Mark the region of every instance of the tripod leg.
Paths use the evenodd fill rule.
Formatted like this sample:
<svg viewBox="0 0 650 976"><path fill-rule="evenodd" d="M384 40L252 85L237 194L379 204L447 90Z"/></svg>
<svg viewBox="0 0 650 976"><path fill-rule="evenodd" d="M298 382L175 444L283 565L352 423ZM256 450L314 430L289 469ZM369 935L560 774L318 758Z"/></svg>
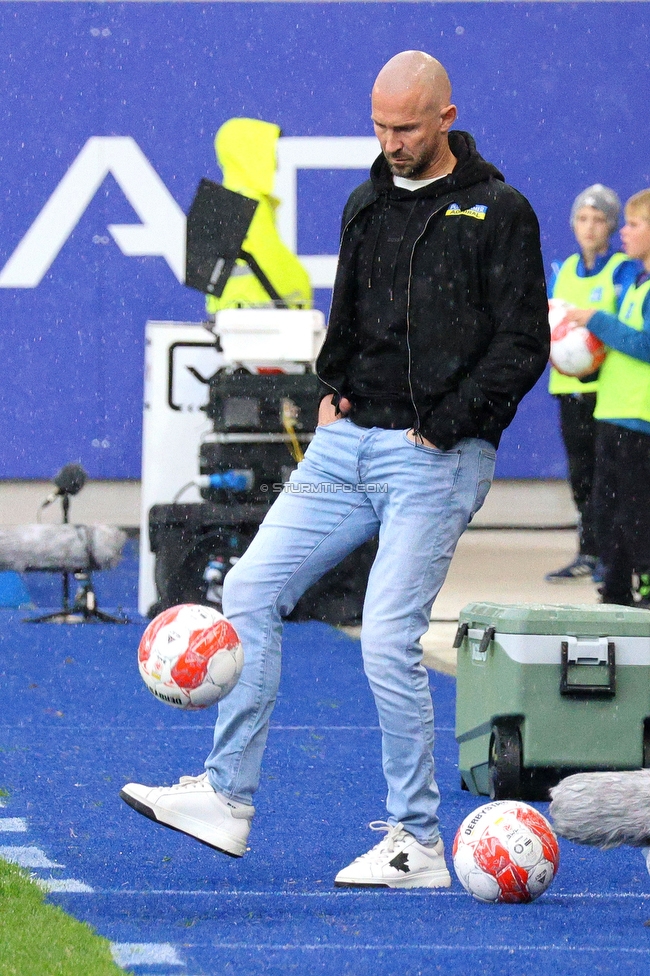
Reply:
<svg viewBox="0 0 650 976"><path fill-rule="evenodd" d="M63 572L62 608L57 611L31 618L25 618L22 622L33 623L97 623L126 624L131 622L128 618L113 616L98 609L90 571L82 570L74 574L81 585L79 590L75 596L74 605L70 606L70 581L68 572Z"/></svg>
<svg viewBox="0 0 650 976"><path fill-rule="evenodd" d="M84 622L93 622L116 623L120 624L131 622L125 617L117 617L100 610L97 606L97 601L90 573L84 575L82 590L75 601L75 611L80 612Z"/></svg>
<svg viewBox="0 0 650 976"><path fill-rule="evenodd" d="M114 616L95 608L94 610L90 611L85 616L87 620L95 619L101 622L107 623L124 624L130 623L129 619L125 617L122 618Z"/></svg>
<svg viewBox="0 0 650 976"><path fill-rule="evenodd" d="M32 618L25 618L22 622L31 623L77 623L82 622L82 618L69 608L66 610L60 610Z"/></svg>

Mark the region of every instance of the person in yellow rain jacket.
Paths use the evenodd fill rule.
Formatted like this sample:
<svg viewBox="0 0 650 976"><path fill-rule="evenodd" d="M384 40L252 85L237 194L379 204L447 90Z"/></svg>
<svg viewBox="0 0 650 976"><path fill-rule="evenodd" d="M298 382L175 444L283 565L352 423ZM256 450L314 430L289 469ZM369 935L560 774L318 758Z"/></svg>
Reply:
<svg viewBox="0 0 650 976"><path fill-rule="evenodd" d="M259 202L242 248L253 256L286 305L291 308L311 308L312 292L308 274L298 259L282 241L276 227L275 214L280 201L272 193L277 164L276 149L281 129L276 125L262 120L243 118L232 118L221 126L214 137L217 160L223 172L223 187ZM245 262L239 259L221 297L206 295L206 311L211 315L223 308L265 306L272 304L272 299Z"/></svg>

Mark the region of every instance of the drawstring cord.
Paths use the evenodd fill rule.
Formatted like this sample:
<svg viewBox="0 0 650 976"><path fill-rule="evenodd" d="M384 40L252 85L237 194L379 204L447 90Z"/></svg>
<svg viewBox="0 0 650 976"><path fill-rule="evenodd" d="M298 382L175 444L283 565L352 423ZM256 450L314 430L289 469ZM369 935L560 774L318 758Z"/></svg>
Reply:
<svg viewBox="0 0 650 976"><path fill-rule="evenodd" d="M391 282L389 290L389 301L394 301L395 284L397 273L398 264L406 234L412 217L419 203L419 198L414 200L410 209L399 240L397 250L394 258L391 277ZM387 194L382 194L382 204L377 225L377 231L374 240L370 260L370 264L368 282L368 288L372 288L372 283L375 259L383 227L385 214L389 206L388 198Z"/></svg>
<svg viewBox="0 0 650 976"><path fill-rule="evenodd" d="M394 301L394 290L398 263L402 247L411 218L420 200L416 199L413 204L410 210L400 238L396 254L394 259L389 296L391 302Z"/></svg>
<svg viewBox="0 0 650 976"><path fill-rule="evenodd" d="M375 257L381 233L384 215L384 214L388 207L387 194L382 194L382 205L380 210L377 231L373 244L371 255L368 282L368 288L372 288L372 279Z"/></svg>

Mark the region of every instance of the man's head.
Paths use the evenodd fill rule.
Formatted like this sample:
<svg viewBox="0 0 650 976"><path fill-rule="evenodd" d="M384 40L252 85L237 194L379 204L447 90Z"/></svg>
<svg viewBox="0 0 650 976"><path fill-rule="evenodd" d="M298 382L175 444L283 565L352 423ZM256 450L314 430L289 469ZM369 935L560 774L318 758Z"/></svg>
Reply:
<svg viewBox="0 0 650 976"><path fill-rule="evenodd" d="M601 184L596 184L587 188L576 197L571 210L571 225L582 252L592 254L604 254L609 246L609 239L618 226L621 207L619 198L613 190Z"/></svg>
<svg viewBox="0 0 650 976"><path fill-rule="evenodd" d="M650 189L645 189L633 195L627 202L625 208L625 224L621 231L621 236L626 254L631 258L642 261L646 270L650 270Z"/></svg>
<svg viewBox="0 0 650 976"><path fill-rule="evenodd" d="M447 134L457 115L456 107L451 104L451 86L445 68L435 59L422 51L404 51L392 58L379 72L372 91L372 118L376 135L389 166L394 175L412 179L423 179L444 175L452 170L455 160L449 149Z"/></svg>

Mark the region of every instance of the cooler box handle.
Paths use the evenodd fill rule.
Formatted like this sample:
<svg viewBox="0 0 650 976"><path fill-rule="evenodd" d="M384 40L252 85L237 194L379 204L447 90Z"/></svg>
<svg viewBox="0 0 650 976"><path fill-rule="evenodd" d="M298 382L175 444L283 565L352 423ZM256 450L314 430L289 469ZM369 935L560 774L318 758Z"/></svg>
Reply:
<svg viewBox="0 0 650 976"><path fill-rule="evenodd" d="M592 640L579 639L575 637L566 637L561 643L561 665L560 694L568 696L594 696L613 697L616 691L615 643L607 638L599 638ZM607 668L607 683L578 683L569 681L569 666L577 666L583 669L590 667Z"/></svg>

